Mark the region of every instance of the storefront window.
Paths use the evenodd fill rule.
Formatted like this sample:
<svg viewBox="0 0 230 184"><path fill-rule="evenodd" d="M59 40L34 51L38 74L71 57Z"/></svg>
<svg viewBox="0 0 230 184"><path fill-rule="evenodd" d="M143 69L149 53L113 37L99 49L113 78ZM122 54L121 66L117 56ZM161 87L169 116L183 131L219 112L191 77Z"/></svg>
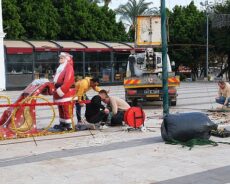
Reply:
<svg viewBox="0 0 230 184"><path fill-rule="evenodd" d="M7 55L6 70L7 74L16 73L32 73L33 59L33 55L31 54L13 54L11 55Z"/></svg>
<svg viewBox="0 0 230 184"><path fill-rule="evenodd" d="M127 64L126 62L116 62L112 65L114 65L114 80L116 81L123 80L125 76L126 72L126 68Z"/></svg>
<svg viewBox="0 0 230 184"><path fill-rule="evenodd" d="M97 53L86 53L86 61L85 68L86 76L94 76L99 78L101 82L111 82L111 79L112 71L110 57L111 59L111 53L109 52L99 52Z"/></svg>
<svg viewBox="0 0 230 184"><path fill-rule="evenodd" d="M107 82L111 81L111 66L110 62L97 62L93 63L90 62L86 63L86 76L92 76L97 77L103 82Z"/></svg>
<svg viewBox="0 0 230 184"><path fill-rule="evenodd" d="M110 61L111 53L109 52L88 52L90 53L86 53L86 61Z"/></svg>
<svg viewBox="0 0 230 184"><path fill-rule="evenodd" d="M91 47L88 51L87 49L80 51L81 50L73 51L66 51L73 55L73 60L75 76L76 80L83 78L85 76L94 76L99 78L101 83L110 84L120 84L123 80L125 76L128 57L131 53L129 51L117 50L111 51L113 52L102 50L102 52L93 51ZM34 51L30 54L17 54L7 53L6 58L6 87L25 87L35 79L46 77L52 81L54 75L59 64L59 60L58 55L63 50L55 51L46 50L42 51Z"/></svg>
<svg viewBox="0 0 230 184"><path fill-rule="evenodd" d="M6 58L6 88L17 87L25 87L32 82L33 78L33 54L8 54Z"/></svg>
<svg viewBox="0 0 230 184"><path fill-rule="evenodd" d="M74 52L72 51L68 53L70 53L73 57L74 63L74 68L75 76L76 80L83 78L84 73L83 68L83 52L79 52L78 50L78 52L74 51Z"/></svg>
<svg viewBox="0 0 230 184"><path fill-rule="evenodd" d="M44 77L50 79L52 79L57 67L58 67L58 53L56 52L36 52L35 55L35 78L39 78Z"/></svg>
<svg viewBox="0 0 230 184"><path fill-rule="evenodd" d="M124 79L126 72L127 63L128 59L130 53L115 53L114 56L114 61L113 65L114 73L114 81L120 81Z"/></svg>

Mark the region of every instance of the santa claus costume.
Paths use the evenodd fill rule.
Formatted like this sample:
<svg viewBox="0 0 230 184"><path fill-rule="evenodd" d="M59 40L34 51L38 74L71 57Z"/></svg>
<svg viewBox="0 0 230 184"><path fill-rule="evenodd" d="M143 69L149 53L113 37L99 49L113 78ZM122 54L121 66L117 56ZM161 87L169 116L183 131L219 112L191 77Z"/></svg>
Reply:
<svg viewBox="0 0 230 184"><path fill-rule="evenodd" d="M65 52L61 52L59 56L59 62L60 64L56 71L53 82L55 86L56 90L54 94L54 102L61 102L59 103L66 102L71 102L74 95L75 95L74 82L74 73L72 56L69 54ZM60 124L54 126L55 129L66 130L72 129L71 128L71 118L73 115L73 106L68 104L63 104L65 105L58 105L59 115L59 120ZM74 86L73 87L73 88L70 87Z"/></svg>

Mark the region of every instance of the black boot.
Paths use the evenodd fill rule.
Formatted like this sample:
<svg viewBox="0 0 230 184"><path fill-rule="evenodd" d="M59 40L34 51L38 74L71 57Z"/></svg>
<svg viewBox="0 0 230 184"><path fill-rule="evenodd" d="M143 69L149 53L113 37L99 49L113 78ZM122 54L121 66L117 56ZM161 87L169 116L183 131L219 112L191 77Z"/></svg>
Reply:
<svg viewBox="0 0 230 184"><path fill-rule="evenodd" d="M71 128L71 124L62 122L61 121L59 125L55 125L53 128L60 131L66 131L73 130Z"/></svg>
<svg viewBox="0 0 230 184"><path fill-rule="evenodd" d="M64 124L61 122L60 121L59 125L54 125L54 127L53 128L57 130L61 130L63 128Z"/></svg>
<svg viewBox="0 0 230 184"><path fill-rule="evenodd" d="M71 125L70 123L64 123L63 130L64 131L68 131L72 130Z"/></svg>

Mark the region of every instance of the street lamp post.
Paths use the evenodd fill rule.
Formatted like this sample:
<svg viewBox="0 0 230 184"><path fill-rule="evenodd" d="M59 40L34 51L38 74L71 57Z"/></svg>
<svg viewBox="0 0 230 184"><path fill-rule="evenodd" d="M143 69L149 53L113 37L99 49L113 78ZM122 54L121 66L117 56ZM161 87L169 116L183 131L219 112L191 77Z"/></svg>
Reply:
<svg viewBox="0 0 230 184"><path fill-rule="evenodd" d="M206 8L206 18L207 16L206 22L207 20L206 33L207 36L206 41L206 77L208 77L209 63L208 61L209 57L209 18L208 13Z"/></svg>
<svg viewBox="0 0 230 184"><path fill-rule="evenodd" d="M168 86L168 79L167 62L167 38L166 21L166 13L165 0L161 0L161 28L162 46L162 76L163 94L163 115L165 116L169 114L169 103Z"/></svg>
<svg viewBox="0 0 230 184"><path fill-rule="evenodd" d="M206 15L206 70L205 77L208 77L209 63L208 61L209 57L209 10L211 6L209 4L208 0L206 0L205 3L201 2L200 1L200 5L205 7Z"/></svg>

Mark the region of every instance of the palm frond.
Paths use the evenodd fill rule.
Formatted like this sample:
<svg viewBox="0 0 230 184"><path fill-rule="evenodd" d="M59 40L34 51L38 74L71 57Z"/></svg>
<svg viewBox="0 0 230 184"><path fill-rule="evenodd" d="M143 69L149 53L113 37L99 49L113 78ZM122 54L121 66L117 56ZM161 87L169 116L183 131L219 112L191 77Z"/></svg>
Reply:
<svg viewBox="0 0 230 184"><path fill-rule="evenodd" d="M155 7L151 8L149 6L153 3L149 2L146 2L146 0L129 0L126 4L122 5L119 6L115 11L117 15L120 15L120 20L125 20L131 25L129 26L134 26L136 23L136 17L140 15L154 15L159 14L160 11Z"/></svg>

